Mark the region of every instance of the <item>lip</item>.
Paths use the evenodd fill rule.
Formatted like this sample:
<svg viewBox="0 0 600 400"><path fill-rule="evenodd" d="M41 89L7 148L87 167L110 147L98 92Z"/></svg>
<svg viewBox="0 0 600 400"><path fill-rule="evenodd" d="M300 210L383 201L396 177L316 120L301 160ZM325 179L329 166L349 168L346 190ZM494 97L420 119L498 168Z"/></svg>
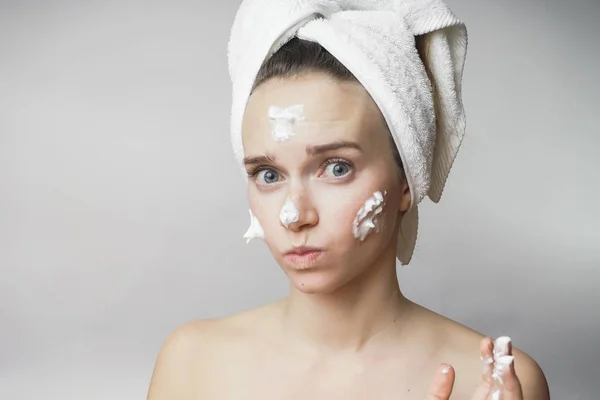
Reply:
<svg viewBox="0 0 600 400"><path fill-rule="evenodd" d="M287 256L290 255L303 256L309 254L309 253L322 252L322 249L314 247L300 246L302 247L296 247L284 254Z"/></svg>
<svg viewBox="0 0 600 400"><path fill-rule="evenodd" d="M292 264L295 268L300 269L305 269L310 267L314 265L317 260L323 253L323 249L318 248L314 247L309 247L303 246L301 247L297 247L291 250L284 254L285 259Z"/></svg>

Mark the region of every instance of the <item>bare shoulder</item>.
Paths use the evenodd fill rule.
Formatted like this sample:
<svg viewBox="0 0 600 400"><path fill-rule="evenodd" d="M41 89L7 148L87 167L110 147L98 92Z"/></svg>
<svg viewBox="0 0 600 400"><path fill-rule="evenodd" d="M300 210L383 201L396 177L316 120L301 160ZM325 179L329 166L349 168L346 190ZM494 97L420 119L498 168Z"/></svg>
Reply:
<svg viewBox="0 0 600 400"><path fill-rule="evenodd" d="M545 375L539 365L533 358L523 351L517 348L513 348L513 353L515 357L515 371L521 383L523 391L524 399L546 400L550 400L549 387Z"/></svg>
<svg viewBox="0 0 600 400"><path fill-rule="evenodd" d="M468 327L434 312L425 309L423 318L427 320L429 328L441 333L439 339L443 344L439 353L440 361L450 363L456 371L455 393L460 393L459 398L469 398L477 385L481 382L482 366L480 358L480 343L486 336ZM529 355L517 346L513 346L513 354L515 358L515 370L521 383L525 400L545 400L550 399L548 385L544 373L536 361Z"/></svg>
<svg viewBox="0 0 600 400"><path fill-rule="evenodd" d="M169 334L162 346L156 360L146 400L188 399L209 398L203 396L219 376L214 375L224 368L220 368L236 357L241 360L251 347L252 338L256 335L256 327L265 326L255 322L267 318L269 307L268 306L231 315L225 318L197 320L182 325Z"/></svg>
<svg viewBox="0 0 600 400"><path fill-rule="evenodd" d="M147 400L166 400L172 398L183 399L192 398L196 390L193 384L195 376L208 355L206 349L209 349L217 333L221 328L221 320L199 320L188 323L177 328L167 337L160 350L156 360L147 396Z"/></svg>

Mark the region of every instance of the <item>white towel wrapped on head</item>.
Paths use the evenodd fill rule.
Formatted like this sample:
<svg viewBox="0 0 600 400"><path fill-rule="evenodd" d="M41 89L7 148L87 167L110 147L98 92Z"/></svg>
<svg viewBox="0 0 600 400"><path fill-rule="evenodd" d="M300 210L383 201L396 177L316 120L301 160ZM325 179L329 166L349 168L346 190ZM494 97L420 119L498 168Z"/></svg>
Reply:
<svg viewBox="0 0 600 400"><path fill-rule="evenodd" d="M467 29L441 0L244 0L238 11L232 28L228 51L229 71L233 86L231 121L231 138L237 160L242 164L244 155L241 130L243 114L257 74L262 64L289 40L294 37L319 43L345 66L367 90L383 114L401 156L411 193L411 208L403 217L400 228L397 257L403 265L409 264L416 242L418 223L418 205L425 196L437 203L440 199L449 173L465 132L465 115L462 103L461 84L467 45ZM428 43L425 54L420 57L415 46L415 36L425 35Z"/></svg>

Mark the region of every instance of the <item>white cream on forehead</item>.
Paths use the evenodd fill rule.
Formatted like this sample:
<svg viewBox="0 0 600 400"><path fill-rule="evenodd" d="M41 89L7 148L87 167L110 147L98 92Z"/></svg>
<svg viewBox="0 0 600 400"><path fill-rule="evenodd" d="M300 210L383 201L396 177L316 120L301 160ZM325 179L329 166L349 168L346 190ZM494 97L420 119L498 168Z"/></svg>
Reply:
<svg viewBox="0 0 600 400"><path fill-rule="evenodd" d="M246 239L246 243L248 243L253 239L257 238L264 239L264 232L262 227L259 221L254 215L251 210L249 210L251 222L250 220L250 226L244 236L242 236Z"/></svg>
<svg viewBox="0 0 600 400"><path fill-rule="evenodd" d="M290 198L287 198L286 201L282 207L280 213L280 220L283 225L287 228L289 228L289 225L299 220L299 211L296 206Z"/></svg>
<svg viewBox="0 0 600 400"><path fill-rule="evenodd" d="M385 192L376 191L370 198L366 200L362 207L358 211L353 223L353 231L354 237L362 241L364 241L371 231L375 229L379 230L381 224L380 217L381 214L385 205L384 197L387 193Z"/></svg>
<svg viewBox="0 0 600 400"><path fill-rule="evenodd" d="M298 105L293 105L288 107L282 108L275 106L271 106L268 111L268 117L272 125L272 129L271 133L274 140L280 142L288 140L294 133L293 128L296 123L304 120L304 106L300 104Z"/></svg>

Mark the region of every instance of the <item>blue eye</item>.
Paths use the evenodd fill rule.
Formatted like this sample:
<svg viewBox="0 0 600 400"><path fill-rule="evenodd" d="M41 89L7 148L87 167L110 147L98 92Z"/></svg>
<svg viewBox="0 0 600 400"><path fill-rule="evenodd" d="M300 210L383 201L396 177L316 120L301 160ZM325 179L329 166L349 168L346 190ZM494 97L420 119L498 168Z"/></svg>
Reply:
<svg viewBox="0 0 600 400"><path fill-rule="evenodd" d="M259 183L263 183L268 184L276 183L280 178L279 174L275 171L271 169L265 169L263 170L262 170L257 173L257 179L261 180L260 181Z"/></svg>
<svg viewBox="0 0 600 400"><path fill-rule="evenodd" d="M325 170L325 174L335 177L342 177L346 175L350 172L351 166L347 163L345 162L335 161L328 164Z"/></svg>

